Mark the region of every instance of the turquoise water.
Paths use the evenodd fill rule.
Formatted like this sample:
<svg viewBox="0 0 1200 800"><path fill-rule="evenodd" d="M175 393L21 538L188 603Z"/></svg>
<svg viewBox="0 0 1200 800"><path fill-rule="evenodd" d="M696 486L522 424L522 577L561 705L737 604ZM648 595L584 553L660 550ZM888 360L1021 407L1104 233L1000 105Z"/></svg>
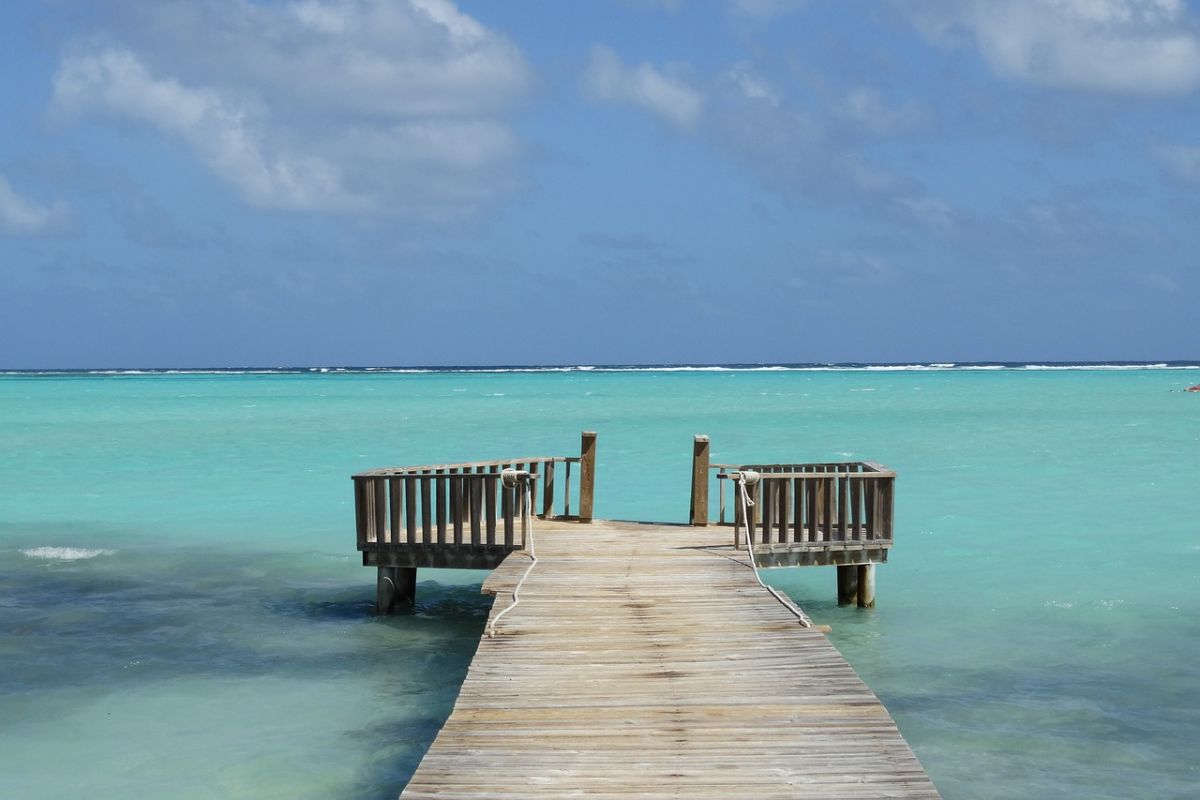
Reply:
<svg viewBox="0 0 1200 800"><path fill-rule="evenodd" d="M349 474L362 469L407 463L577 452L580 429L598 430L598 516L685 520L692 435L709 433L715 461L876 459L897 470L897 548L878 574L878 609L837 609L831 569L774 571L771 578L832 629L831 639L883 699L946 798L1195 797L1200 776L1194 760L1200 740L1200 520L1194 504L1200 468L1200 396L1176 391L1198 381L1195 370L776 371L184 375L0 376L0 798L388 798L397 795L452 706L491 602L478 594L479 573L422 571L417 608L388 619L372 614L374 576L356 560Z"/></svg>

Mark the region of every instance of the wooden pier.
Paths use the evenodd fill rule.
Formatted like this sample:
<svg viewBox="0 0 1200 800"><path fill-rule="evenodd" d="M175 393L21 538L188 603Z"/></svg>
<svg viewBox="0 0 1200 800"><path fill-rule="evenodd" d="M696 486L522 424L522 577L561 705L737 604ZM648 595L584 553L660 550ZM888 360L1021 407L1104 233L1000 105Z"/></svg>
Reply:
<svg viewBox="0 0 1200 800"><path fill-rule="evenodd" d="M803 612L763 589L750 562L833 564L855 572L884 559L891 544L891 473L877 465L772 465L774 478L758 472L758 503L741 512L742 466L700 464L705 488L693 487L692 526L591 520L554 514L553 479L546 488L547 464L585 463L579 494L590 493L588 477L594 474L595 435L585 436L581 460L539 459L382 470L355 476L359 540L365 563L379 567L381 605L397 602L396 576L419 566L465 561L494 568L482 590L496 597L487 628L451 715L400 797L516 800L535 797L644 798L938 798L936 790L879 700ZM699 524L696 502L712 479L736 486L734 524ZM539 464L541 469L504 473L505 463ZM533 501L538 477L543 505Z"/></svg>

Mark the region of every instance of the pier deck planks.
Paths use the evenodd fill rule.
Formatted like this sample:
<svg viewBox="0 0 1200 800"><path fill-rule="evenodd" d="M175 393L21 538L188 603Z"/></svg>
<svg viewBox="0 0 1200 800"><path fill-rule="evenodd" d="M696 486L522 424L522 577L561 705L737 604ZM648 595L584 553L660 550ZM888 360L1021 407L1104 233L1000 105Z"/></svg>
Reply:
<svg viewBox="0 0 1200 800"><path fill-rule="evenodd" d="M863 800L870 798L939 798L934 787L883 706L821 632L800 626L793 615L756 583L743 554L728 546L728 530L596 521L592 524L534 521L539 562L522 589L520 605L500 621L495 638L482 638L453 712L400 797L418 799L631 798L812 798ZM483 591L497 594L492 616L505 608L529 558L516 552L489 576Z"/></svg>

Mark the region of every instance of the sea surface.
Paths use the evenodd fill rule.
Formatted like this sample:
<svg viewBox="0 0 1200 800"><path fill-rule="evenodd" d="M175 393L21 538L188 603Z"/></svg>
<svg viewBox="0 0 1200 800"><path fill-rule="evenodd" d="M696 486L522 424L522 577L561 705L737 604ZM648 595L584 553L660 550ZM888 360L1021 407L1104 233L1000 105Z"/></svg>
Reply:
<svg viewBox="0 0 1200 800"><path fill-rule="evenodd" d="M885 703L946 798L1192 798L1200 796L1200 397L1182 390L1200 381L1197 364L1154 365L823 365L644 368L336 369L3 373L0 377L0 798L395 798L451 709L492 602L479 594L482 572L422 570L416 607L391 618L373 614L374 576L355 553L350 473L374 467L530 455L575 455L584 428L599 433L596 511L602 517L686 521L693 434L710 434L714 462L877 460L897 470L896 547L878 574L877 609L837 608L833 569L771 570L770 579L805 607Z"/></svg>

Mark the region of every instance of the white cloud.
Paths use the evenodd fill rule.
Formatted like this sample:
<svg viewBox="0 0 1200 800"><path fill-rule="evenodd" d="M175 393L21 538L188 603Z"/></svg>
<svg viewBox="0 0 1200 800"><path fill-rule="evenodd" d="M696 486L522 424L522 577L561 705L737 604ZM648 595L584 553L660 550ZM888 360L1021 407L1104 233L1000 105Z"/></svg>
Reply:
<svg viewBox="0 0 1200 800"><path fill-rule="evenodd" d="M440 217L466 213L513 183L509 173L521 149L505 118L527 95L532 77L518 49L445 0L309 0L261 6L234 0L196 0L192 2L117 3L112 29L78 47L61 62L55 81L54 109L70 119L96 113L141 122L184 142L217 175L237 188L248 202L264 207L328 211L373 211Z"/></svg>
<svg viewBox="0 0 1200 800"><path fill-rule="evenodd" d="M973 0L928 0L919 3L897 2L897 7L914 17L920 30L932 40L949 43L972 41L990 67L999 75L1057 88L1153 95L1189 92L1200 86L1200 43L1184 0Z"/></svg>
<svg viewBox="0 0 1200 800"><path fill-rule="evenodd" d="M67 212L65 205L60 202L49 206L43 205L22 196L15 191L4 175L0 174L0 234L24 236L32 236L52 233L60 230L66 220Z"/></svg>
<svg viewBox="0 0 1200 800"><path fill-rule="evenodd" d="M677 128L686 129L693 127L701 115L705 99L702 93L692 88L679 78L668 74L647 63L634 66L626 66L610 48L595 45L584 75L584 84L587 94L595 101L634 106Z"/></svg>
<svg viewBox="0 0 1200 800"><path fill-rule="evenodd" d="M1164 145L1155 149L1154 154L1171 175L1182 182L1190 184L1200 184L1200 146L1172 145Z"/></svg>

